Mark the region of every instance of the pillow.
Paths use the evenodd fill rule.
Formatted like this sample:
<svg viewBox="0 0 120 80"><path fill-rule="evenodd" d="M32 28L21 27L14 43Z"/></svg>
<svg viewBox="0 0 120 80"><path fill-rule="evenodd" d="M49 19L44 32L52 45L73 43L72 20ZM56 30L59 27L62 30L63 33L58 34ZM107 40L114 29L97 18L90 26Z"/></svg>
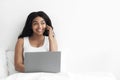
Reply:
<svg viewBox="0 0 120 80"><path fill-rule="evenodd" d="M6 51L7 55L7 59L8 71L8 75L15 74L13 73L17 73L19 72L15 70L14 61L14 51L13 50L10 50Z"/></svg>
<svg viewBox="0 0 120 80"><path fill-rule="evenodd" d="M4 49L0 49L0 78L4 78L8 76L7 63L5 50Z"/></svg>

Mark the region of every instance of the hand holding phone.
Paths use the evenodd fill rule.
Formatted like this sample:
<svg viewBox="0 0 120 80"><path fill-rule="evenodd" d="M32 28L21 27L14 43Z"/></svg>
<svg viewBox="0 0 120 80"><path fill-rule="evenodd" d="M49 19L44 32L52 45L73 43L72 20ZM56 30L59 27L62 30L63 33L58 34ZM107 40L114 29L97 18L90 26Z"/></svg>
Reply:
<svg viewBox="0 0 120 80"><path fill-rule="evenodd" d="M52 27L48 25L46 27L46 32L47 36L52 37L54 36L54 32Z"/></svg>

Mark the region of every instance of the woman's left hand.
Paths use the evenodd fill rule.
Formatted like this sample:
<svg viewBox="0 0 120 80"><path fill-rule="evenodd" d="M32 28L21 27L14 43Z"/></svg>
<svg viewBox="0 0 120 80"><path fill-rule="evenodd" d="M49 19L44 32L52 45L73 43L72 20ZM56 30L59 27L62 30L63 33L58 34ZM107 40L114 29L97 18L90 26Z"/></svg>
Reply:
<svg viewBox="0 0 120 80"><path fill-rule="evenodd" d="M54 32L52 28L53 27L51 27L47 25L48 34L49 38L53 38L54 36Z"/></svg>
<svg viewBox="0 0 120 80"><path fill-rule="evenodd" d="M56 38L55 38L53 29L52 28L52 27L47 25L48 34L49 42L49 51L57 51L58 49Z"/></svg>

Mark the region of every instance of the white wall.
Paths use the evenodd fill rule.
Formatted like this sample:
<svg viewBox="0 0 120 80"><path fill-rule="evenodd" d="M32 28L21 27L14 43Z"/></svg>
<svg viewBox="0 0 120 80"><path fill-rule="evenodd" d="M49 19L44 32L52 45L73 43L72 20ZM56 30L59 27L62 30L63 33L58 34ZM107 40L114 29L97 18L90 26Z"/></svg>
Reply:
<svg viewBox="0 0 120 80"><path fill-rule="evenodd" d="M118 0L58 0L8 0L1 0L0 3L0 37L1 35L0 42L0 46L1 48L10 49L14 49L17 38L23 27L25 23L25 21L29 13L33 11L37 11L41 10L47 13L51 19L53 23L54 28L58 42L59 46L59 50L61 50L63 55L62 60L63 63L62 68L63 71L76 72L74 73L85 72L112 72L118 76L120 76L120 14L120 1Z"/></svg>

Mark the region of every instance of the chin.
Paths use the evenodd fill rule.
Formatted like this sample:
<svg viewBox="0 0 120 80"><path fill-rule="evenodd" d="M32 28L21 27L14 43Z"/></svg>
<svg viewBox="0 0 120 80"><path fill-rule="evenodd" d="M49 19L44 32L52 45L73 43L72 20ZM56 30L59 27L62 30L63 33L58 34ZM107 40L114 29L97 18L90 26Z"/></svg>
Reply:
<svg viewBox="0 0 120 80"><path fill-rule="evenodd" d="M37 33L38 37L39 36L43 35L43 33Z"/></svg>
<svg viewBox="0 0 120 80"><path fill-rule="evenodd" d="M34 32L35 34L39 36L43 35L43 32Z"/></svg>

